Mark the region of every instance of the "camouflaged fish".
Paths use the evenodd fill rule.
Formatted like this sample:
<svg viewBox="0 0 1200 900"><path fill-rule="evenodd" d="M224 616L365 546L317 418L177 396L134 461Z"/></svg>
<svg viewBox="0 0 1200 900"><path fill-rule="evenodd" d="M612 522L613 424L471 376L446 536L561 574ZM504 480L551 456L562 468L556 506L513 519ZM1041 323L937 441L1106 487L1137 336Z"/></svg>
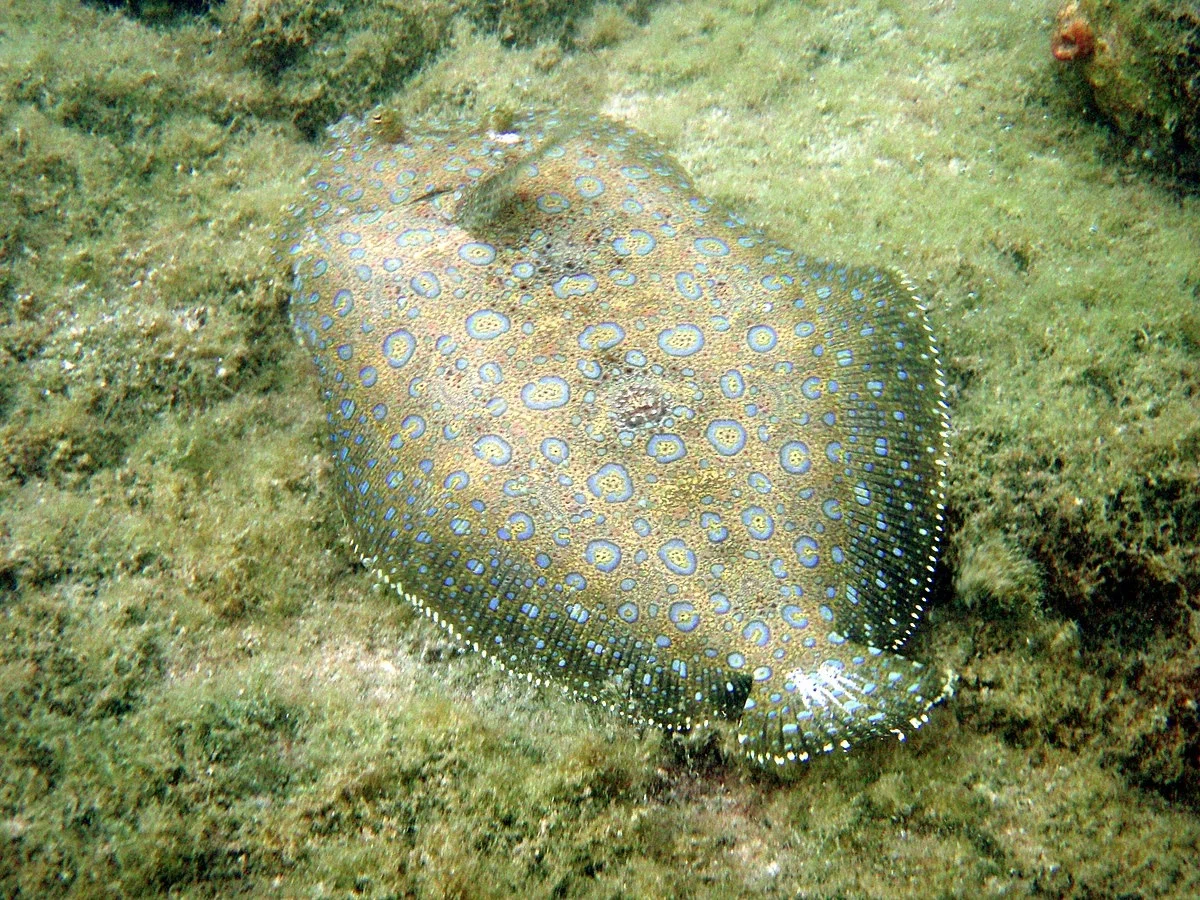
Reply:
<svg viewBox="0 0 1200 900"><path fill-rule="evenodd" d="M414 133L393 144L366 123L340 123L284 238L295 269L292 315L320 370L340 502L358 555L376 574L454 635L514 672L554 682L636 720L678 730L713 719L732 719L749 756L782 763L921 725L950 688L946 678L896 653L919 621L939 550L947 411L935 345L920 304L907 284L883 272L815 260L781 246L696 191L686 173L645 136L608 118L547 115L527 117L502 130Z"/></svg>

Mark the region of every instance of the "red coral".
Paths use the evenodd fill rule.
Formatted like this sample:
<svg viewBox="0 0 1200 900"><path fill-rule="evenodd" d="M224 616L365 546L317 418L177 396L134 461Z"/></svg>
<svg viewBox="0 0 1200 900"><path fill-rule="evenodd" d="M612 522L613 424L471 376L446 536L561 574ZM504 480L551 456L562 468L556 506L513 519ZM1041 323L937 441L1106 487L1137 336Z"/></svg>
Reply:
<svg viewBox="0 0 1200 900"><path fill-rule="evenodd" d="M1082 60L1091 56L1095 48L1095 36L1088 18L1080 11L1078 1L1065 3L1056 16L1056 25L1051 42L1051 51L1056 59L1062 61Z"/></svg>

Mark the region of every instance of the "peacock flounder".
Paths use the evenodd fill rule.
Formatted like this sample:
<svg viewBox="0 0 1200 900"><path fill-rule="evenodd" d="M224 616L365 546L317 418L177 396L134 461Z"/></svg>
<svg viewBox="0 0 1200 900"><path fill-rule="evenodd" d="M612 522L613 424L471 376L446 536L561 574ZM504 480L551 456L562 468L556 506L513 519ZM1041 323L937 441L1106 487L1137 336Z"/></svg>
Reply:
<svg viewBox="0 0 1200 900"><path fill-rule="evenodd" d="M383 579L453 634L513 671L557 683L639 721L679 730L717 717L734 720L746 752L758 760L797 761L865 737L919 727L950 688L944 677L897 654L921 614L940 545L946 414L936 345L910 286L882 272L813 260L772 242L733 213L697 194L686 173L639 131L602 117L541 115L525 117L509 127L407 135L393 144L368 123L342 122L284 239L294 264L293 318L320 372L339 496L358 556Z"/></svg>

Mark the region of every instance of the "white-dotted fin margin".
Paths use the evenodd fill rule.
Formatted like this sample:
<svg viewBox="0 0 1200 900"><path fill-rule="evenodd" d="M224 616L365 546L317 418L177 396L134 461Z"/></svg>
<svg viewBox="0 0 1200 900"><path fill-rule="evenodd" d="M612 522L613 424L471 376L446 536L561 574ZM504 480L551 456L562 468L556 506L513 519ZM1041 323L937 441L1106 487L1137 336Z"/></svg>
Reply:
<svg viewBox="0 0 1200 900"><path fill-rule="evenodd" d="M921 358L930 362L937 391L937 413L939 421L936 445L926 446L925 452L934 456L937 479L928 489L934 503L934 532L931 539L925 564L926 573L918 601L903 633L890 643L888 649L896 651L903 647L914 632L927 605L932 592L935 573L945 538L945 493L950 453L951 420L946 395L946 382L939 348L931 325L928 320L929 307L921 297L915 284L905 273L897 272L897 279L902 287L907 290L913 305L909 317L919 317L927 342L927 349ZM932 703L940 702L940 697Z"/></svg>
<svg viewBox="0 0 1200 900"><path fill-rule="evenodd" d="M469 648L508 674L522 678L536 687L558 687L569 697L594 703L638 726L656 727L668 732L686 732L694 728L708 727L712 722L708 718L696 720L688 716L679 721L660 721L651 716L639 715L629 706L624 706L607 696L582 690L574 685L526 670L512 667L504 659L476 641L465 638L448 620L376 565L377 559L363 554L358 545L354 542L353 553L378 580L394 590L417 610L441 628L462 646Z"/></svg>

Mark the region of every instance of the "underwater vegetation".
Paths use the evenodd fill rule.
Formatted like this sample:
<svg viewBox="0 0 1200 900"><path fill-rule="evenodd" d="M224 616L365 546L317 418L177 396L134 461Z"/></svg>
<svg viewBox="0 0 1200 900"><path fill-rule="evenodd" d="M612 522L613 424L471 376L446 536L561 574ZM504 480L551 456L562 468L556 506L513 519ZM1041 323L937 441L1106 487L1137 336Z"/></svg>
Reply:
<svg viewBox="0 0 1200 900"><path fill-rule="evenodd" d="M1051 43L1052 55L1064 64L1062 75L1127 140L1133 152L1148 163L1191 180L1200 177L1200 7L1187 0L1069 0L1057 12Z"/></svg>
<svg viewBox="0 0 1200 900"><path fill-rule="evenodd" d="M151 17L127 4L0 2L0 422L0 893L7 895L557 896L672 895L855 896L1193 896L1200 892L1200 678L1200 331L1196 193L1115 152L1107 124L1078 114L1078 96L1046 46L1056 7L978 0L928 5L871 0L809 4L755 0L651 5L596 4L587 15L497 26L517 4L459 5L424 25L400 2L320 2L224 3ZM347 538L316 375L289 322L290 271L274 260L272 233L321 154L325 126L386 104L389 125L565 105L657 136L703 192L791 248L910 275L937 335L953 419L943 561L906 656L960 673L955 695L903 744L879 739L790 768L747 765L732 734L705 728L667 735L509 676L450 640L360 565ZM402 47L389 36L406 21L421 30Z"/></svg>
<svg viewBox="0 0 1200 900"><path fill-rule="evenodd" d="M588 17L595 4L592 0L419 0L412 2L380 2L369 0L94 0L97 4L124 8L139 19L156 24L186 24L195 12L207 11L219 34L223 49L236 55L243 66L268 78L274 101L288 108L293 122L310 138L319 138L324 128L352 109L365 109L385 99L398 84L453 45L456 27L475 27L495 36L506 46L525 47L540 45L547 56L572 43L596 47L633 27L633 20L645 21L649 0L633 0L618 7L601 4L602 14Z"/></svg>

